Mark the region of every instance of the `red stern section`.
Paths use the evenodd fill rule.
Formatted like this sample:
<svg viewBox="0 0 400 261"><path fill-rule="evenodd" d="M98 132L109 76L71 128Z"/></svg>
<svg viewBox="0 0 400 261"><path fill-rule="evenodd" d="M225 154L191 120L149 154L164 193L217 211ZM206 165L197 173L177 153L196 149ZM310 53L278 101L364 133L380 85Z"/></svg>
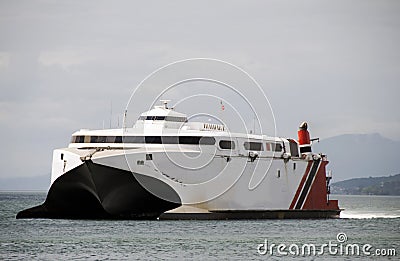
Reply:
<svg viewBox="0 0 400 261"><path fill-rule="evenodd" d="M339 210L338 204L338 200L328 200L327 194L328 195L326 179L326 166L329 162L325 160L314 160L310 161L300 183L293 200L290 206L290 209L315 210Z"/></svg>

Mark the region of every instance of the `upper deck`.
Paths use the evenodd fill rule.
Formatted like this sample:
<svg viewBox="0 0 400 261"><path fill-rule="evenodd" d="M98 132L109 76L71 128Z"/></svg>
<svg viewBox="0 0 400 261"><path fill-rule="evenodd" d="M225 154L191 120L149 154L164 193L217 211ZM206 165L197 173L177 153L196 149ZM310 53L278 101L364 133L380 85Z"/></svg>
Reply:
<svg viewBox="0 0 400 261"><path fill-rule="evenodd" d="M265 155L277 155L280 157L286 153L293 157L299 157L298 142L292 139L288 139L263 135L259 135L243 133L231 133L224 125L200 122L189 122L186 115L175 111L164 103L164 106L155 106L155 108L141 114L135 124L130 128L111 129L99 130L81 130L74 133L69 147L85 149L102 148L114 149L117 148L130 148L162 146L170 147L176 145L206 145L214 145L221 151L233 151L237 154L242 154L255 153L260 156Z"/></svg>

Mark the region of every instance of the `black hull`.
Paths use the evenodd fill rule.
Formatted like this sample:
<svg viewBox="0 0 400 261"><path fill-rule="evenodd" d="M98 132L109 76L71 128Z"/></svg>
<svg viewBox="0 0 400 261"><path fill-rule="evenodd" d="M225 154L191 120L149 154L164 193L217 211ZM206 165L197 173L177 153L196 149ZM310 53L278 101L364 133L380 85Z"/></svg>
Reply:
<svg viewBox="0 0 400 261"><path fill-rule="evenodd" d="M223 211L214 211L207 213L164 213L167 211L181 206L181 200L176 192L168 185L157 179L123 170L97 164L87 160L81 165L59 177L52 185L49 191L45 202L41 205L24 210L18 213L16 218L46 218L85 219L148 219L173 220L202 220L255 219L316 219L339 218L341 210L255 210L241 211L237 210ZM145 188L150 188L151 192Z"/></svg>
<svg viewBox="0 0 400 261"><path fill-rule="evenodd" d="M17 214L16 218L57 218L80 219L156 219L164 212L175 208L181 206L181 201L178 195L170 186L159 180L147 176L97 164L91 161L87 161L81 165L59 177L52 185L49 191L45 202L41 205L21 211ZM151 192L145 188L150 188Z"/></svg>

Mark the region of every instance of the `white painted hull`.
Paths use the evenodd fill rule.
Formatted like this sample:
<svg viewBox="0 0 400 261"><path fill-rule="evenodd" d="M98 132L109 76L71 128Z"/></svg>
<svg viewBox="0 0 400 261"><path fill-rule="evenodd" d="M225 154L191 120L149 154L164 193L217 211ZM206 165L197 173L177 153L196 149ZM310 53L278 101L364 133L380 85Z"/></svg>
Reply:
<svg viewBox="0 0 400 261"><path fill-rule="evenodd" d="M221 211L253 211L288 210L298 188L309 163L309 159L293 159L285 160L281 158L258 158L252 163L247 156L231 156L228 163L223 154L216 154L204 167L193 170L179 167L171 158L178 159L181 163L185 161L185 155L195 156L200 153L189 149L183 150L171 149L167 151L163 148L151 146L146 148L119 150L106 150L95 153L91 159L94 163L145 175L162 181L174 189L180 197L182 206L168 212L175 213L199 213ZM81 157L94 151L69 148L54 151L52 183L66 171L83 164ZM64 158L67 162L66 167L60 161L60 153L64 153ZM146 154L152 154L152 160L146 160ZM137 161L143 161L143 165L138 165Z"/></svg>

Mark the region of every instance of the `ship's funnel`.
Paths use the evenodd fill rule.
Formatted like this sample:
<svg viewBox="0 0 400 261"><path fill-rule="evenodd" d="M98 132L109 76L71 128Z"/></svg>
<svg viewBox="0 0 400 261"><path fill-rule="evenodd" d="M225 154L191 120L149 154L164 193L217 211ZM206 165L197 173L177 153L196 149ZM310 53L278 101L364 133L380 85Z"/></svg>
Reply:
<svg viewBox="0 0 400 261"><path fill-rule="evenodd" d="M300 152L302 153L311 152L311 143L310 136L308 130L308 126L307 122L302 122L299 127L298 134L298 140L300 147Z"/></svg>

